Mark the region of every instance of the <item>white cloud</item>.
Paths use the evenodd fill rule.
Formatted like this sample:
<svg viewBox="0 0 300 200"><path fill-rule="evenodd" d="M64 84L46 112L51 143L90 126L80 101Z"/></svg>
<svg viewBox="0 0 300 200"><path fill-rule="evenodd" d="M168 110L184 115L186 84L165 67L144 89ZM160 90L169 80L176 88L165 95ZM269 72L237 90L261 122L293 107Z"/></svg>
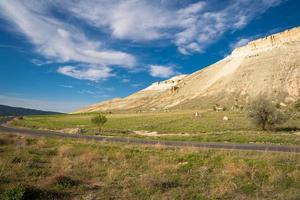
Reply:
<svg viewBox="0 0 300 200"><path fill-rule="evenodd" d="M226 31L234 31L242 28L258 15L264 12L269 8L277 5L284 0L258 0L254 1L250 0L232 1L222 2L222 7L218 8L209 1L199 1L193 4L189 4L184 7L167 6L161 1L125 0L98 0L82 1L75 1L61 2L69 11L72 15L85 20L92 25L108 32L114 37L120 39L126 39L138 42L161 39L167 39L175 43L180 53L187 54L204 51L208 46L218 40Z"/></svg>
<svg viewBox="0 0 300 200"><path fill-rule="evenodd" d="M49 59L59 62L74 62L85 63L85 65L88 69L82 70L86 73L92 72L97 75L91 77L90 79L98 78L102 77L103 72L108 72L108 67L117 65L118 66L129 68L133 68L136 63L136 59L134 56L124 52L103 48L101 42L88 39L82 31L74 26L63 22L57 19L50 14L51 5L52 1L47 2L45 1L21 1L16 0L12 1L0 1L0 11L2 12L1 16L6 18L13 23L14 23L18 31L25 35L35 46L37 52ZM90 69L88 67L98 65L98 67L104 69ZM80 76L76 76L72 73L70 74L74 77L82 77ZM67 75L70 73L63 73Z"/></svg>
<svg viewBox="0 0 300 200"><path fill-rule="evenodd" d="M137 60L135 56L122 51L109 49L104 41L98 41L88 38L87 34L72 23L72 20L65 21L53 14L52 10L56 9L72 18L80 18L82 22L96 27L100 32L108 35L110 40L117 39L127 40L127 42L141 42L159 40L169 41L175 44L181 54L190 54L202 52L210 45L218 40L227 32L232 32L242 28L257 16L263 13L268 9L279 4L285 0L246 0L221 2L222 6L213 5L210 1L201 1L191 4L184 2L177 4L173 1L166 1L156 0L151 1L141 0L78 0L74 1L60 0L39 1L31 0L24 1L20 0L0 1L0 16L4 17L15 24L19 31L27 37L36 47L36 51L42 55L51 62L68 63L75 63L75 66L60 67L57 72L76 78L96 81L110 77L115 66L136 70Z"/></svg>
<svg viewBox="0 0 300 200"><path fill-rule="evenodd" d="M58 72L65 75L73 77L78 79L85 80L96 81L102 79L100 80L106 79L115 75L112 73L110 68L106 67L88 66L89 67L83 66L62 66L64 67L59 67L57 71Z"/></svg>
<svg viewBox="0 0 300 200"><path fill-rule="evenodd" d="M107 0L94 0L90 1L77 1L59 2L62 4L75 16L84 19L94 26L101 28L106 28L111 33L113 37L120 39L129 39L135 41L143 41L159 39L167 35L167 32L163 31L166 28L173 26L172 13L162 7L155 3L150 3L150 1L130 0L115 0L111 1Z"/></svg>
<svg viewBox="0 0 300 200"><path fill-rule="evenodd" d="M241 1L233 1L226 5L223 9L217 10L204 10L200 9L199 12L195 12L187 14L182 14L181 9L179 12L179 21L184 30L176 34L175 42L178 47L179 51L184 54L189 54L191 53L204 51L206 47L215 42L227 31L234 31L242 28L247 25L250 21L258 15L264 12L269 8L276 5L282 1L280 0L260 0L256 1L246 0ZM209 7L212 5L206 5Z"/></svg>
<svg viewBox="0 0 300 200"><path fill-rule="evenodd" d="M123 83L129 83L131 80L127 78L124 78L120 81Z"/></svg>
<svg viewBox="0 0 300 200"><path fill-rule="evenodd" d="M172 67L168 66L155 65L151 65L150 68L150 75L154 77L165 78L171 77L172 76L178 74Z"/></svg>

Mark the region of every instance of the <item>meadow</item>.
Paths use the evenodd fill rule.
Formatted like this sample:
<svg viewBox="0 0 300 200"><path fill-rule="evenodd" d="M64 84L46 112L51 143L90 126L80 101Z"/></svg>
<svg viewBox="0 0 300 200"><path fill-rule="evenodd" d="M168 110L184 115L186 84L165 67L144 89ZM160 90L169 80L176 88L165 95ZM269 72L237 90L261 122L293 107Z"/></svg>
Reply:
<svg viewBox="0 0 300 200"><path fill-rule="evenodd" d="M110 143L97 143L80 140L45 138L34 138L1 134L0 139L0 199L86 199L258 199L300 199L300 154L288 153L277 153L242 151L230 151L186 148L182 149L178 148L172 149L160 146L150 147L145 146L125 145Z"/></svg>
<svg viewBox="0 0 300 200"><path fill-rule="evenodd" d="M258 128L254 126L248 118L246 112L241 112L225 111L221 112L207 111L199 112L201 116L197 117L193 116L193 111L173 111L175 112L157 113L147 113L107 114L108 121L103 127L103 131L99 133L97 127L91 123L91 119L97 113L83 114L53 115L43 116L27 116L20 120L14 120L11 125L20 127L24 127L36 129L44 129L60 131L66 131L76 128L80 130L80 134L93 135L97 134L111 136L134 137L147 138L165 140L195 141L202 142L225 142L248 143L260 143L287 144L300 145L300 136L299 131L300 120L299 116L291 118L288 122L278 127L272 131L262 131ZM136 134L135 131L145 131L145 134ZM228 117L228 121L223 120L224 115ZM155 132L154 137L150 132Z"/></svg>

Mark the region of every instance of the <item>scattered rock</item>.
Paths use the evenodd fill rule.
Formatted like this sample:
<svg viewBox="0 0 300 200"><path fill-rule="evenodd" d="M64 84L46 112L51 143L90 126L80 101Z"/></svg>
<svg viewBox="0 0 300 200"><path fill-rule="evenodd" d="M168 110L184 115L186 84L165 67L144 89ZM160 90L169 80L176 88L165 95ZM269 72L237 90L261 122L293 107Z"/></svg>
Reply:
<svg viewBox="0 0 300 200"><path fill-rule="evenodd" d="M200 117L201 116L199 112L195 112L194 115L194 117Z"/></svg>
<svg viewBox="0 0 300 200"><path fill-rule="evenodd" d="M286 107L287 105L284 103L282 101L279 105L282 107Z"/></svg>

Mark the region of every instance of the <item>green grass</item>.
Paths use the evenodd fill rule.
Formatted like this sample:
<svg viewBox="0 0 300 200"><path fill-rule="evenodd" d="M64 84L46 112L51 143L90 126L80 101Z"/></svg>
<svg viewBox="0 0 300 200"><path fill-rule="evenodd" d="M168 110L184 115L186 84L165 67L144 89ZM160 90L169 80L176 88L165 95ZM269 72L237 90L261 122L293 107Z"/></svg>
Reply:
<svg viewBox="0 0 300 200"><path fill-rule="evenodd" d="M109 120L103 128L107 130L137 130L158 131L163 133L174 132L178 133L185 132L205 132L229 130L255 130L255 129L248 120L245 120L245 114L236 112L206 112L202 114L204 116L197 118L193 117L192 112L185 111L183 112L161 113L122 114L113 114L107 116ZM61 128L70 128L78 126L92 126L90 120L95 114L86 114L82 115L63 115L39 116L25 117L24 120L15 122L14 125L25 126L33 128L39 127L44 128L60 129ZM224 121L222 120L225 115L232 119L229 121Z"/></svg>
<svg viewBox="0 0 300 200"><path fill-rule="evenodd" d="M74 198L81 199L88 198L93 199L273 199L300 199L300 155L284 153L266 153L246 151L203 150L187 149L165 149L161 147L152 147L88 142L66 139L62 140L0 135L0 199L7 199L7 197L25 196L29 199L70 199Z"/></svg>
<svg viewBox="0 0 300 200"><path fill-rule="evenodd" d="M130 133L133 131L141 130L158 132L161 136L150 139L179 140L188 141L213 142L264 143L287 144L300 144L300 136L288 130L289 127L297 127L300 123L299 118L289 120L286 124L280 126L288 131L275 131L262 132L252 124L243 112L219 112L207 111L202 113L200 117L193 117L193 111L179 111L181 112L159 113L142 113L120 114L115 114L107 115L108 121L103 128L103 135L109 135L150 138L145 136L140 136ZM11 125L24 127L57 130L68 128L74 128L78 127L82 130L82 134L94 135L97 128L91 123L91 119L95 114L78 114L74 115L63 115L41 116L32 116L26 117L22 120L16 120ZM228 116L230 120L226 121L222 120L224 116ZM183 136L182 133L188 133L190 136ZM163 135L171 133L176 135Z"/></svg>

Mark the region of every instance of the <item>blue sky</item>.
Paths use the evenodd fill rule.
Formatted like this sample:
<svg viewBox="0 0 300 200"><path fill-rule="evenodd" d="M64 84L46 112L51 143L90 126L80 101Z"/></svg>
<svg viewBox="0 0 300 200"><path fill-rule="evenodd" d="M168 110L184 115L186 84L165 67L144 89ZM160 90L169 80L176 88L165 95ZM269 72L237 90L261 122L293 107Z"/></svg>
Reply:
<svg viewBox="0 0 300 200"><path fill-rule="evenodd" d="M146 87L154 81L162 80L178 74L189 74L215 62L223 58L231 52L233 48L247 43L248 41L300 25L300 0L230 0L226 1L218 0L197 1L193 0L155 0L151 1L135 0L92 0L88 1L80 0L47 0L43 1L35 0L0 0L0 104L66 112L73 111L83 106L116 97L124 97Z"/></svg>

